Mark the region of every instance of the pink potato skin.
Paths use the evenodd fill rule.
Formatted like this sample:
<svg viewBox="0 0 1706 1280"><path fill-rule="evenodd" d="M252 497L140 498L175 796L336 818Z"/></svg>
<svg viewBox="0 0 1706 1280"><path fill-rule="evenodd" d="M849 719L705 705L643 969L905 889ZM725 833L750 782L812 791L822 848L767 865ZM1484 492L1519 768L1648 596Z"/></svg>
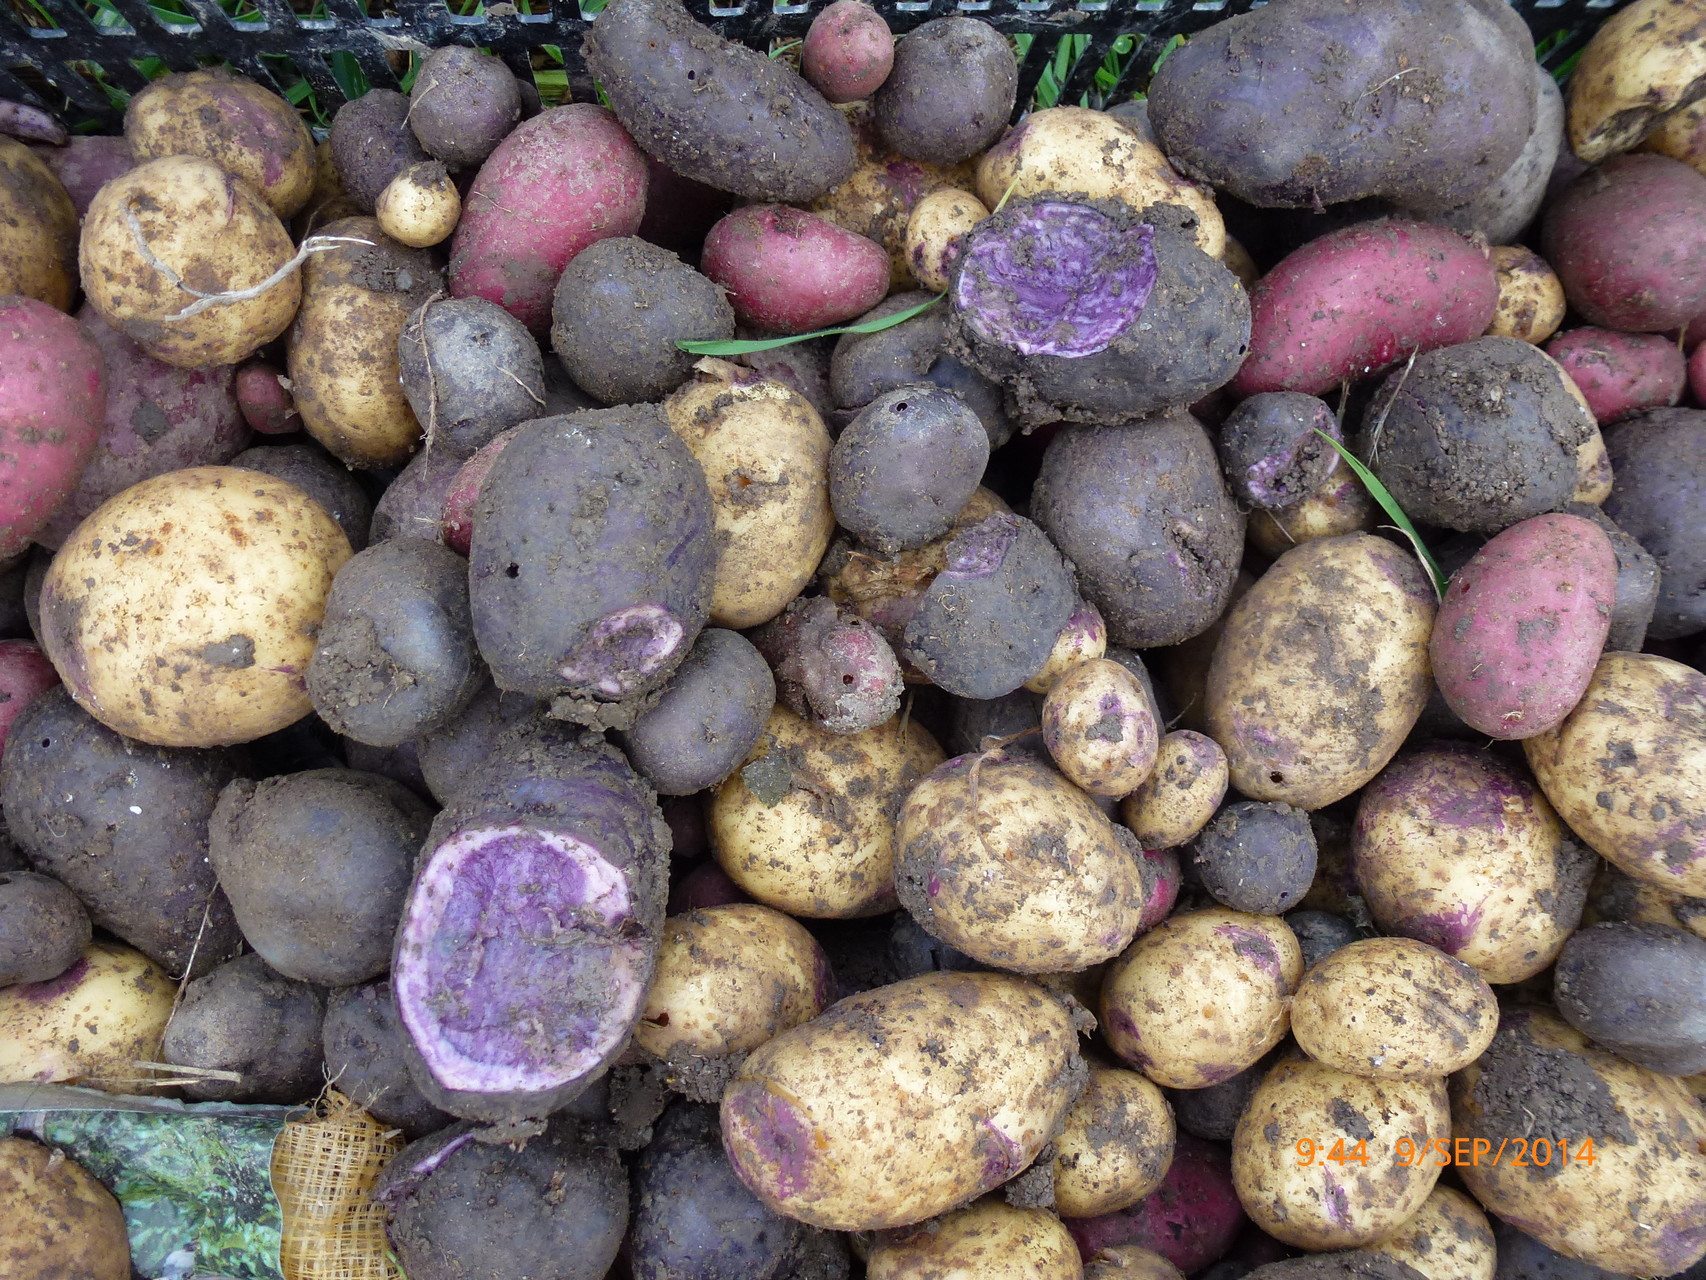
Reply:
<svg viewBox="0 0 1706 1280"><path fill-rule="evenodd" d="M482 484L498 457L514 437L518 428L510 428L495 437L464 462L455 474L445 495L441 531L444 544L465 557L469 554L475 505Z"/></svg>
<svg viewBox="0 0 1706 1280"><path fill-rule="evenodd" d="M1630 334L1584 326L1555 336L1545 347L1546 353L1564 368L1581 392L1600 425L1607 425L1642 409L1677 405L1689 376L1686 361L1676 342L1661 335Z"/></svg>
<svg viewBox="0 0 1706 1280"><path fill-rule="evenodd" d="M885 20L864 0L836 0L814 18L803 41L801 52L801 73L830 103L847 103L867 98L883 84L893 67L894 40Z"/></svg>
<svg viewBox="0 0 1706 1280"><path fill-rule="evenodd" d="M0 750L4 747L6 737L14 720L36 697L61 683L58 673L41 648L33 642L25 640L0 641Z"/></svg>
<svg viewBox="0 0 1706 1280"><path fill-rule="evenodd" d="M265 434L288 434L301 430L302 424L284 371L271 362L256 360L244 364L236 370L235 391L239 408L252 430Z"/></svg>
<svg viewBox="0 0 1706 1280"><path fill-rule="evenodd" d="M1252 321L1250 351L1229 389L1239 399L1270 390L1321 394L1345 380L1376 372L1415 352L1463 343L1483 334L1492 320L1498 299L1498 279L1487 252L1451 229L1424 223L1392 220L1355 225L1308 242L1282 260L1251 289Z"/></svg>
<svg viewBox="0 0 1706 1280"><path fill-rule="evenodd" d="M1230 1158L1226 1148L1181 1131L1177 1135L1173 1161L1160 1187L1134 1206L1095 1218L1062 1220L1086 1262L1100 1249L1129 1243L1159 1254L1189 1276L1221 1259L1230 1249L1247 1219L1231 1179Z"/></svg>
<svg viewBox="0 0 1706 1280"><path fill-rule="evenodd" d="M703 274L726 289L739 322L773 334L796 334L834 325L863 314L886 296L890 275L889 259L882 246L813 214L782 205L752 205L737 210L720 220L706 237L701 266Z"/></svg>
<svg viewBox="0 0 1706 1280"><path fill-rule="evenodd" d="M1176 904L1182 884L1182 869L1177 849L1142 849L1142 860L1154 874L1153 887L1146 900L1138 928L1139 935L1167 919Z"/></svg>
<svg viewBox="0 0 1706 1280"><path fill-rule="evenodd" d="M609 110L590 104L574 104L548 110L518 125L488 157L472 183L452 242L449 277L453 297L481 296L503 307L538 335L550 330L553 287L570 259L600 238L635 235L643 221L648 184L647 160Z"/></svg>
<svg viewBox="0 0 1706 1280"><path fill-rule="evenodd" d="M1436 618L1429 647L1436 681L1447 704L1469 727L1500 740L1526 739L1555 727L1571 712L1589 683L1608 634L1616 583L1616 557L1608 538L1596 525L1577 516L1553 513L1524 520L1492 538L1452 578Z"/></svg>
<svg viewBox="0 0 1706 1280"><path fill-rule="evenodd" d="M1696 405L1706 406L1706 343L1694 349L1687 362L1687 374L1690 393Z"/></svg>
<svg viewBox="0 0 1706 1280"><path fill-rule="evenodd" d="M0 559L18 553L72 493L99 440L108 404L103 352L89 332L72 317L36 300L13 296L0 297Z"/></svg>
<svg viewBox="0 0 1706 1280"><path fill-rule="evenodd" d="M1592 325L1630 332L1665 332L1685 327L1706 309L1706 178L1685 163L1654 154L1625 154L1603 162L1577 179L1548 207L1542 226L1542 253L1557 274L1572 309Z"/></svg>
<svg viewBox="0 0 1706 1280"><path fill-rule="evenodd" d="M131 171L137 164L128 141L121 137L95 136L74 136L63 146L32 145L32 150L60 180L70 196L79 218L86 216L90 203L97 191L109 181Z"/></svg>

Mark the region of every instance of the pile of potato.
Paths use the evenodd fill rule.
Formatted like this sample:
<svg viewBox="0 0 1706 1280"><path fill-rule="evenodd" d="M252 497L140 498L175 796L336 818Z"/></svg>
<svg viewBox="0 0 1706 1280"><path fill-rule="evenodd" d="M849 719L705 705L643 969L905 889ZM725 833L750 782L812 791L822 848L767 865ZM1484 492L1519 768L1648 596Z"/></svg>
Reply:
<svg viewBox="0 0 1706 1280"><path fill-rule="evenodd" d="M344 106L319 144L281 96L224 70L165 76L131 100L122 138L71 138L25 109L0 115L38 138L0 151L0 971L0 1078L135 1092L162 1066L186 1100L309 1103L328 1081L410 1141L375 1193L409 1280L1111 1280L1509 1280L1706 1274L1706 294L1706 1L1638 0L1605 21L1562 94L1502 0L1276 0L1195 34L1162 63L1144 100L1014 114L1019 77L1007 38L973 16L934 19L898 39L862 0L834 0L782 57L729 44L674 0L611 0L583 44L603 101L547 107L495 57L454 46L420 59L408 94L378 89ZM95 1180L22 1138L0 1140L0 1274L77 1275L128 1275L122 1221Z"/></svg>

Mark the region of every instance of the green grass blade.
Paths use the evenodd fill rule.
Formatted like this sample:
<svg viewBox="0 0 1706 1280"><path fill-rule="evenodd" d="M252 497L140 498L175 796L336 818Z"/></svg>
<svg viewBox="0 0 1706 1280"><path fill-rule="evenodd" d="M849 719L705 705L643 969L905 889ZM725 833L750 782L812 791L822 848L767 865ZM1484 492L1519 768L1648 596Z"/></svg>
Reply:
<svg viewBox="0 0 1706 1280"><path fill-rule="evenodd" d="M1319 428L1314 431L1330 444L1364 485L1400 531L1404 533L1427 572L1437 597L1442 599L1446 586L1445 577L1440 567L1422 541L1413 523L1384 484L1341 442Z"/></svg>
<svg viewBox="0 0 1706 1280"><path fill-rule="evenodd" d="M677 348L692 354L711 356L732 356L773 349L819 338L850 333L867 334L879 332L896 326L918 315L941 300L946 294L937 294L924 302L890 315L848 326L829 328L802 334L770 339L697 341L676 341Z"/></svg>

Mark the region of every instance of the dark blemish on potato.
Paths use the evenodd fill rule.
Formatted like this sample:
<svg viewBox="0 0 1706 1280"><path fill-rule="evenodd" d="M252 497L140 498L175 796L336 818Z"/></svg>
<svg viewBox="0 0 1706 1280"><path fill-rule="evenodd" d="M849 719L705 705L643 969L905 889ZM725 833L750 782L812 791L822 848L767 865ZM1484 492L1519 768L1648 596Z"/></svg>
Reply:
<svg viewBox="0 0 1706 1280"><path fill-rule="evenodd" d="M1335 1098L1330 1105L1329 1114L1334 1124L1345 1133L1361 1141L1367 1141L1373 1138L1373 1132L1365 1116L1342 1098Z"/></svg>

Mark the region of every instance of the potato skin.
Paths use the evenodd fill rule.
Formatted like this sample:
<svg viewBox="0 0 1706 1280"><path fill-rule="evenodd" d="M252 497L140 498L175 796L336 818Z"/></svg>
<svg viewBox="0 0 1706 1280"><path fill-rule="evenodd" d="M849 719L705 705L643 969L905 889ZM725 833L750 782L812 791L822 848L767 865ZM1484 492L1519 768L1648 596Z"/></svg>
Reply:
<svg viewBox="0 0 1706 1280"><path fill-rule="evenodd" d="M74 894L56 879L28 871L0 871L0 986L49 981L63 973L78 961L91 941L92 933L88 913Z"/></svg>
<svg viewBox="0 0 1706 1280"><path fill-rule="evenodd" d="M13 985L0 990L0 1078L9 1081L72 1082L114 1093L132 1093L137 1061L159 1061L163 1034L173 1010L175 984L153 962L131 948L95 940L71 969L46 983Z"/></svg>
<svg viewBox="0 0 1706 1280"><path fill-rule="evenodd" d="M946 166L966 160L996 140L1014 109L1018 78L1017 67L1006 38L986 22L958 15L930 20L897 42L891 72L871 101L877 128L891 149L909 158Z"/></svg>
<svg viewBox="0 0 1706 1280"><path fill-rule="evenodd" d="M1493 992L1477 970L1425 944L1406 938L1372 938L1352 942L1330 953L1308 970L1291 1005L1291 1029L1301 1049L1315 1060L1351 1074L1376 1079L1410 1079L1446 1076L1477 1058L1494 1037L1498 1023L1498 1007Z"/></svg>
<svg viewBox="0 0 1706 1280"><path fill-rule="evenodd" d="M1248 546L1275 560L1299 543L1361 532L1374 532L1380 512L1365 485L1335 452L1332 467L1322 485L1297 502L1269 510L1252 510L1247 528Z"/></svg>
<svg viewBox="0 0 1706 1280"><path fill-rule="evenodd" d="M1483 1140L1493 1147L1527 1136L1533 1140L1526 1158L1464 1163L1457 1169L1467 1189L1492 1213L1551 1249L1620 1275L1671 1275L1706 1256L1706 1166L1699 1154L1706 1139L1706 1107L1682 1081L1637 1067L1595 1047L1549 1010L1525 1008L1508 1011L1489 1051L1451 1080L1453 1140ZM1594 1161L1574 1160L1591 1136ZM1558 1147L1565 1142L1573 1159L1561 1162Z"/></svg>
<svg viewBox="0 0 1706 1280"><path fill-rule="evenodd" d="M1692 5L1669 3L1665 0L1643 0L1607 17L1588 41L1569 84L1569 142L1573 153L1588 164L1627 150L1690 110L1682 104L1697 93L1698 77L1706 70L1701 61L1699 13Z"/></svg>
<svg viewBox="0 0 1706 1280"><path fill-rule="evenodd" d="M1605 513L1634 538L1657 560L1660 575L1659 596L1647 633L1658 639L1679 639L1706 629L1706 530L1697 518L1706 481L1706 414L1691 409L1663 409L1638 413L1606 432L1606 447L1618 481L1605 505Z"/></svg>
<svg viewBox="0 0 1706 1280"><path fill-rule="evenodd" d="M431 159L411 130L408 120L411 103L407 96L394 90L377 88L339 107L317 164L316 186L325 197L323 214L314 207L321 202L312 196L308 215L338 217L372 213L382 192L397 174L418 163ZM333 191L352 207L339 212Z"/></svg>
<svg viewBox="0 0 1706 1280"><path fill-rule="evenodd" d="M1007 1180L1038 1155L1083 1087L1085 1074L1070 1013L1043 989L1016 977L981 973L932 973L844 999L819 1018L769 1041L747 1059L722 1101L722 1132L731 1161L747 1186L774 1211L829 1230L872 1230L915 1224L970 1200ZM906 1092L895 1091L897 1075L915 1082Z"/></svg>
<svg viewBox="0 0 1706 1280"><path fill-rule="evenodd" d="M1042 713L1042 731L1047 751L1070 780L1092 795L1120 798L1133 793L1155 770L1160 738L1148 692L1121 664L1105 658L1081 662L1060 677L1048 691Z"/></svg>
<svg viewBox="0 0 1706 1280"><path fill-rule="evenodd" d="M127 1280L132 1275L130 1248L123 1212L115 1197L83 1167L56 1150L20 1136L0 1137L0 1217L7 1225L7 1239L0 1247L0 1273L23 1280Z"/></svg>
<svg viewBox="0 0 1706 1280"><path fill-rule="evenodd" d="M1233 1136L1233 1177L1240 1199L1258 1227L1286 1243L1312 1251L1368 1245L1398 1229L1420 1209L1440 1176L1438 1160L1413 1158L1413 1154L1453 1135L1445 1081L1438 1075L1410 1080L1376 1080L1355 1076L1304 1058L1278 1062L1257 1086ZM1324 1159L1341 1140L1347 1153L1364 1141L1368 1161L1338 1163ZM1315 1158L1305 1164L1301 1143L1314 1143ZM1401 1143L1410 1144L1412 1160L1400 1157Z"/></svg>
<svg viewBox="0 0 1706 1280"><path fill-rule="evenodd" d="M0 216L6 229L0 237L0 294L15 294L35 299L64 312L70 312L77 285L79 210L53 170L19 141L0 137Z"/></svg>
<svg viewBox="0 0 1706 1280"><path fill-rule="evenodd" d="M410 94L408 126L426 150L451 169L460 170L481 164L516 125L523 113L522 94L516 77L501 60L490 54L459 45L448 45L435 50L422 61Z"/></svg>
<svg viewBox="0 0 1706 1280"><path fill-rule="evenodd" d="M1225 749L1232 786L1248 797L1315 810L1345 797L1374 777L1398 749L1424 708L1431 683L1426 644L1435 613L1434 595L1415 557L1376 536L1361 533L1307 542L1284 554L1230 610L1210 666L1207 687L1208 733ZM1320 621L1301 634L1290 623L1304 609L1318 614Z"/></svg>
<svg viewBox="0 0 1706 1280"><path fill-rule="evenodd" d="M1557 728L1524 741L1524 751L1538 781L1559 814L1584 841L1631 876L1681 896L1706 897L1706 674L1657 655L1612 652L1602 656L1578 705Z"/></svg>
<svg viewBox="0 0 1706 1280"><path fill-rule="evenodd" d="M1171 1163L1176 1133L1173 1112L1161 1090L1143 1075L1119 1068L1092 1066L1086 1087L1064 1119L1061 1134L1056 1137L1053 1170L1056 1211L1066 1217L1093 1217L1132 1206L1160 1186Z"/></svg>
<svg viewBox="0 0 1706 1280"><path fill-rule="evenodd" d="M1155 768L1150 777L1121 803L1121 819L1146 849L1169 849L1185 844L1208 823L1224 798L1228 783L1228 769L1225 754L1211 738L1191 730L1176 730L1165 735L1159 743Z"/></svg>
<svg viewBox="0 0 1706 1280"><path fill-rule="evenodd" d="M868 4L857 0L838 0L815 15L800 52L802 76L832 104L850 103L869 97L885 80L893 65L894 42L885 19Z"/></svg>
<svg viewBox="0 0 1706 1280"><path fill-rule="evenodd" d="M1543 258L1524 246L1498 245L1490 250L1490 260L1497 274L1499 293L1495 313L1486 333L1491 335L1513 337L1535 344L1545 343L1557 330L1565 317L1566 303L1561 282Z"/></svg>
<svg viewBox="0 0 1706 1280"><path fill-rule="evenodd" d="M1584 326L1562 333L1546 344L1546 352L1564 368L1602 427L1644 409L1677 405L1687 384L1687 364L1682 351L1672 339L1662 335L1636 335Z"/></svg>
<svg viewBox="0 0 1706 1280"><path fill-rule="evenodd" d="M256 953L230 961L186 986L183 1001L165 1031L159 1062L237 1072L239 1081L209 1078L182 1087L190 1098L200 1101L248 1101L289 1105L312 1093L320 1078L325 990L279 975Z"/></svg>
<svg viewBox="0 0 1706 1280"><path fill-rule="evenodd" d="M1437 1184L1419 1210L1398 1230L1365 1248L1413 1267L1428 1280L1494 1280L1500 1255L1487 1215L1472 1198L1454 1187ZM1540 1280L1540 1277L1527 1277L1523 1280Z"/></svg>
<svg viewBox="0 0 1706 1280"><path fill-rule="evenodd" d="M1668 1075L1690 1075L1706 1071L1706 940L1684 929L1656 924L1611 922L1579 930L1564 947L1554 975L1554 1004L1566 1021L1605 1048L1631 1062Z"/></svg>
<svg viewBox="0 0 1706 1280"><path fill-rule="evenodd" d="M985 1280L1080 1280L1083 1266L1072 1238L1054 1215L1036 1208L1018 1208L992 1198L955 1212L919 1231L885 1238L871 1250L866 1273L870 1280L923 1280L927 1277L975 1275Z"/></svg>
<svg viewBox="0 0 1706 1280"><path fill-rule="evenodd" d="M747 205L725 216L708 232L700 264L705 275L729 293L737 320L754 328L780 334L797 334L839 324L862 314L883 299L888 290L890 271L887 255L873 242L818 215L784 205Z"/></svg>

